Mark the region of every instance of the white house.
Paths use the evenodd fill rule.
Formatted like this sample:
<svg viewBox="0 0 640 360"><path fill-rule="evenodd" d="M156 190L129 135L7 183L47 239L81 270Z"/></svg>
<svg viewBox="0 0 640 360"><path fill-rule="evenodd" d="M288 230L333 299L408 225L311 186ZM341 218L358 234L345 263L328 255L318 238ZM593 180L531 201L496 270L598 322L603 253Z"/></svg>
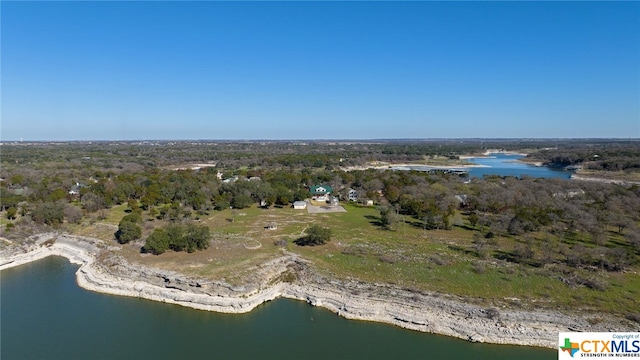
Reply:
<svg viewBox="0 0 640 360"><path fill-rule="evenodd" d="M310 191L313 200L323 202L329 201L329 196L332 192L333 190L331 186L325 185L316 185L311 188Z"/></svg>
<svg viewBox="0 0 640 360"><path fill-rule="evenodd" d="M76 181L76 184L72 186L68 192L69 195L75 196L80 194L81 187L82 188L86 187L87 186Z"/></svg>
<svg viewBox="0 0 640 360"><path fill-rule="evenodd" d="M296 209L306 209L307 205L308 204L304 201L295 201L293 204L293 208Z"/></svg>
<svg viewBox="0 0 640 360"><path fill-rule="evenodd" d="M239 180L239 175L238 177L237 175L230 178L224 179L222 182L227 184L234 183Z"/></svg>
<svg viewBox="0 0 640 360"><path fill-rule="evenodd" d="M349 188L347 195L347 199L350 201L357 201L358 199L358 195L355 189Z"/></svg>

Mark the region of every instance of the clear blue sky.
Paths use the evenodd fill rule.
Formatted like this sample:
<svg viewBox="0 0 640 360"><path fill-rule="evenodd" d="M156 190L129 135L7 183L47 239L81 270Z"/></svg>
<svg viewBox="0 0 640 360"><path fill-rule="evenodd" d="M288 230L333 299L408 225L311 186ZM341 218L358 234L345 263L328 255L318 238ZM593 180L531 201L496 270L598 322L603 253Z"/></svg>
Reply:
<svg viewBox="0 0 640 360"><path fill-rule="evenodd" d="M1 140L125 140L148 139L335 139L474 137L640 137L640 2L116 2L1 2Z"/></svg>

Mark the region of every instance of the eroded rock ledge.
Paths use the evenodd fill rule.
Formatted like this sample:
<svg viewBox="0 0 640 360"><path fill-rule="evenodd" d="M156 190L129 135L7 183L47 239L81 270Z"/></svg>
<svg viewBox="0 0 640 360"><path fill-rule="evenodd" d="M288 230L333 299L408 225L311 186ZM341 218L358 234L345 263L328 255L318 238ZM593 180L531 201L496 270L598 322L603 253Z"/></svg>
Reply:
<svg viewBox="0 0 640 360"><path fill-rule="evenodd" d="M346 318L387 323L414 330L451 336L475 342L528 345L555 348L559 331L638 331L640 327L624 319L601 320L595 325L591 325L587 317L555 311L528 311L516 309L489 310L466 302L462 298L436 293L421 293L386 284L373 284L356 281L339 281L319 276L312 271L309 263L295 254L287 253L256 268L255 282L241 286L234 286L214 280L190 278L178 273L129 263L98 240L84 237L54 234L43 234L36 237L34 244L21 248L12 247L0 253L0 270L37 260L52 255L62 256L81 266L76 273L78 284L85 289L110 294L137 297L210 311L229 313L242 313L250 311L262 303L281 297L301 300L315 306L321 306Z"/></svg>

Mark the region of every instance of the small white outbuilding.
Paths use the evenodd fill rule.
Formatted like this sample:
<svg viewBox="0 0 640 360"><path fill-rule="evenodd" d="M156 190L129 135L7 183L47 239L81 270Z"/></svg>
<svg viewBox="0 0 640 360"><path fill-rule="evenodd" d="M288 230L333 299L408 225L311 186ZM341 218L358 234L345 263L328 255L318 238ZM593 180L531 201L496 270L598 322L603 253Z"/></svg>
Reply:
<svg viewBox="0 0 640 360"><path fill-rule="evenodd" d="M304 201L295 201L293 204L293 208L296 209L306 209L307 205L308 204Z"/></svg>

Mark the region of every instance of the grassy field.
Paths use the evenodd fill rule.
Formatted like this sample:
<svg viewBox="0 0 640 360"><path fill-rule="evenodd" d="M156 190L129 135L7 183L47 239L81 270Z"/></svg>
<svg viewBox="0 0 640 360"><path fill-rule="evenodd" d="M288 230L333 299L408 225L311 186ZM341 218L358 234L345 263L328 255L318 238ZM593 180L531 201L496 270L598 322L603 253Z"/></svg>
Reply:
<svg viewBox="0 0 640 360"><path fill-rule="evenodd" d="M544 267L523 265L501 259L496 255L513 250L516 239L505 237L497 239L486 259L478 258L472 243L473 232L464 222L464 217L458 215L458 225L451 230L423 230L421 222L407 218L392 230L386 230L379 225L379 212L376 208L345 204L346 213L309 214L304 210L281 208L213 211L200 217L200 223L209 227L213 236L209 249L190 254L170 252L157 256L139 253L143 240L124 246L121 254L130 260L195 276L208 277L238 285L251 279L256 266L281 254L281 247L273 244L277 241L285 240L285 248L311 261L318 272L337 278L389 283L417 291L434 291L461 296L479 304L504 305L526 308L568 308L624 314L639 312L637 300L640 296L640 278L637 264L628 272L616 272L577 270L580 275L602 284L603 290L595 290L584 286L570 287L561 281L562 269L555 264ZM126 204L109 210L105 219L75 227L76 234L96 237L115 244L113 235L121 218L125 215ZM311 247L296 246L293 242L304 234L305 229L314 223L332 229L332 241L326 245ZM143 237L165 222L147 220L143 225ZM278 227L272 230L266 228L270 224Z"/></svg>

